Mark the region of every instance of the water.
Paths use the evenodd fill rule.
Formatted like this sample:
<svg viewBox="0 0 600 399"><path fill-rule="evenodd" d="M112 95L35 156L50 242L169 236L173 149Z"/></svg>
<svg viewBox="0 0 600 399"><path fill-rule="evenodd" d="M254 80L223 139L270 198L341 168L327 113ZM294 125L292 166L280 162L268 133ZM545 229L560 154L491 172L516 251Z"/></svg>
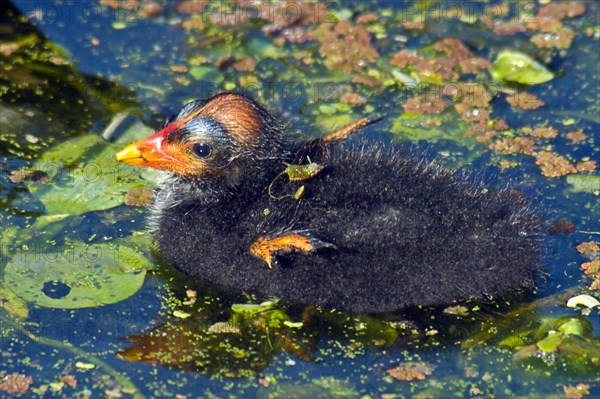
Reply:
<svg viewBox="0 0 600 399"><path fill-rule="evenodd" d="M331 47L320 52L317 40L277 44L278 34L268 35L260 29L283 10L276 8L265 21L242 17L235 25L217 26L225 6L193 17L170 4L156 16L144 16L143 7L113 10L97 3L16 1L5 8L22 17L3 18L0 25L2 98L0 137L0 214L3 281L0 287L2 352L0 395L11 396L6 385L15 372L33 379L22 397L174 397L374 398L433 397L565 397L564 388L585 384L591 398L600 393L597 369L599 364L598 311L566 308L567 299L582 292L598 297L598 291L587 291L593 280L579 266L592 260L575 250L583 242L598 241L598 170L554 178L543 175L533 154L507 154L487 149L498 138L528 137L536 142L535 154L543 150L568 158L573 165L598 158L598 5L587 1L585 14L561 22L576 33L570 49L538 49L530 40L537 32L498 35L470 16L489 16L503 5L509 15L491 19L524 23L536 17L539 5L528 8L522 3L467 4L454 10L446 3L331 3L326 14L351 21L352 26L367 26L378 57L363 68L350 62L336 69ZM265 301L186 280L161 261L144 232L145 208L122 205L124 193L137 186L152 187L151 176L112 164L112 155L121 145L94 141L115 114L126 110L142 121L120 141L132 140L128 134L146 135L164 118L190 99L206 97L219 88L245 90L302 132L316 137L370 113L387 114L385 121L364 131L369 138L400 142L452 166L460 166L491 185L519 187L549 225L562 218L575 224L573 232L544 236L542 259L546 273L535 292L493 300L489 303L465 303L464 316L444 313L444 309L416 309L374 317L279 303L251 313L232 305ZM529 87L492 81L485 69L479 74L449 79L484 83L493 94L491 118L502 118L511 128L482 143L464 134L474 123L462 121L452 106L439 115L404 115L401 103L440 84L439 77L389 64L394 54L405 48L418 50L423 57L438 56L431 44L446 36L460 38L476 56L492 60L505 47L532 55L556 75L549 82ZM532 92L546 104L534 110L516 110L505 102L507 89ZM49 185L16 181L13 172L25 167L44 171L54 179ZM127 299L88 299L107 305L83 307L80 292L110 293ZM551 139L530 136L523 128L553 126L559 135ZM417 88L408 88L394 81L394 69L422 82ZM355 91L366 99L365 104L348 105L338 99L344 91ZM406 30L401 23L425 15L425 30ZM415 381L402 381L389 375L388 370L404 366ZM134 248L145 257L135 263L119 247ZM83 137L76 146L48 153L49 148ZM349 75L373 79L374 87L350 81ZM377 21L356 23L357 16L373 11ZM588 137L577 143L566 134L580 130ZM225 66L250 57L256 66ZM90 274L89 264L113 265ZM117 268L118 283L105 283ZM54 187L65 187L65 196L57 195ZM86 189L90 190L80 201L75 195ZM313 30L310 19L300 29Z"/></svg>

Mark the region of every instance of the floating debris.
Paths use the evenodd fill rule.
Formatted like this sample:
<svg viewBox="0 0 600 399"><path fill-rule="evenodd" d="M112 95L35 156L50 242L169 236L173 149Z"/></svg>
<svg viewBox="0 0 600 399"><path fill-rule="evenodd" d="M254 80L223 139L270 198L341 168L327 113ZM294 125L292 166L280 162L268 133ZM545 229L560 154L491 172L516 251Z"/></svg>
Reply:
<svg viewBox="0 0 600 399"><path fill-rule="evenodd" d="M593 297L592 296L583 294L584 295L579 295L571 298L568 300L566 305L569 307L574 308L580 305L586 306L586 307L591 309L592 308L600 305L600 301Z"/></svg>
<svg viewBox="0 0 600 399"><path fill-rule="evenodd" d="M577 251L583 254L589 254L597 252L600 252L600 247L597 242L592 241L588 241L590 242L584 242L578 245L576 248Z"/></svg>
<svg viewBox="0 0 600 399"><path fill-rule="evenodd" d="M569 399L581 399L585 396L590 395L590 385L581 383L574 386L563 386L563 390L566 398Z"/></svg>
<svg viewBox="0 0 600 399"><path fill-rule="evenodd" d="M548 151L541 151L535 154L536 160L535 164L540 166L543 175L547 177L558 177L569 174L576 173L577 171L576 167L565 157Z"/></svg>
<svg viewBox="0 0 600 399"><path fill-rule="evenodd" d="M377 60L379 54L371 45L371 40L369 32L365 27L358 25L354 25L347 21L342 20L334 24L330 23L322 23L316 29L311 32L312 37L316 39L320 44L319 53L325 58L324 63L327 68L335 70L341 70L345 73L355 72L359 72L366 68L369 64Z"/></svg>
<svg viewBox="0 0 600 399"><path fill-rule="evenodd" d="M185 319L191 316L191 314L178 310L174 310L172 314L176 317L178 318Z"/></svg>
<svg viewBox="0 0 600 399"><path fill-rule="evenodd" d="M435 367L429 363L423 362L409 362L401 364L397 367L386 370L387 374L398 380L407 381L418 381L425 380L435 369Z"/></svg>
<svg viewBox="0 0 600 399"><path fill-rule="evenodd" d="M207 331L208 333L217 334L236 334L240 333L240 328L228 322L217 322L209 327Z"/></svg>
<svg viewBox="0 0 600 399"><path fill-rule="evenodd" d="M506 50L499 53L490 71L493 79L497 81L510 81L530 85L540 84L548 81L554 78L554 74L548 70L545 66L541 64L528 55L520 52Z"/></svg>
<svg viewBox="0 0 600 399"><path fill-rule="evenodd" d="M587 139L587 135L584 134L582 129L578 129L580 130L569 132L567 134L567 138L574 143L583 141Z"/></svg>
<svg viewBox="0 0 600 399"><path fill-rule="evenodd" d="M321 172L324 168L324 166L314 162L310 162L304 165L287 164L284 172L288 177L290 181L304 181L312 178Z"/></svg>
<svg viewBox="0 0 600 399"><path fill-rule="evenodd" d="M5 392L9 394L23 394L28 391L30 386L33 382L33 377L22 374L16 373L12 373L4 376L0 381L0 392Z"/></svg>
<svg viewBox="0 0 600 399"><path fill-rule="evenodd" d="M131 206L138 206L142 207L151 205L155 196L154 191L148 188L132 188L126 193L125 198L125 204Z"/></svg>
<svg viewBox="0 0 600 399"><path fill-rule="evenodd" d="M443 312L444 314L453 315L464 316L462 317L468 316L468 308L465 308L467 307L460 305L456 305L458 306L453 306L445 308Z"/></svg>
<svg viewBox="0 0 600 399"><path fill-rule="evenodd" d="M84 370L90 370L95 368L96 367L95 364L78 361L75 365L76 368Z"/></svg>
<svg viewBox="0 0 600 399"><path fill-rule="evenodd" d="M518 108L526 110L531 110L536 109L546 104L536 96L530 93L524 92L520 93L516 93L512 95L507 97L506 100L512 107Z"/></svg>
<svg viewBox="0 0 600 399"><path fill-rule="evenodd" d="M560 28L557 32L553 33L542 33L534 35L530 40L539 48L547 48L566 49L570 47L574 38L574 32L567 28Z"/></svg>
<svg viewBox="0 0 600 399"><path fill-rule="evenodd" d="M354 105L364 104L368 101L367 100L366 98L357 93L352 92L348 92L341 96L340 99L343 102L347 104Z"/></svg>
<svg viewBox="0 0 600 399"><path fill-rule="evenodd" d="M8 177L11 182L15 183L19 183L28 181L43 184L47 184L52 180L50 176L46 172L38 170L34 170L20 169L22 170L12 171L9 177Z"/></svg>
<svg viewBox="0 0 600 399"><path fill-rule="evenodd" d="M431 113L436 114L440 114L447 108L448 104L443 98L442 96L433 94L427 94L425 95L420 95L407 99L402 105L405 111L405 112L415 114Z"/></svg>
<svg viewBox="0 0 600 399"><path fill-rule="evenodd" d="M556 138L558 135L558 131L555 129L551 127L536 127L536 128L532 130L529 134L536 137L540 138L549 139Z"/></svg>
<svg viewBox="0 0 600 399"><path fill-rule="evenodd" d="M600 273L600 260L595 260L590 262L586 262L581 265L581 267L586 275L596 275Z"/></svg>
<svg viewBox="0 0 600 399"><path fill-rule="evenodd" d="M576 168L578 172L592 172L596 170L597 162L595 161L583 161L581 162L577 162L576 164Z"/></svg>
<svg viewBox="0 0 600 399"><path fill-rule="evenodd" d="M498 140L490 144L489 147L491 150L496 151L503 154L509 154L522 153L528 155L532 155L537 147L534 140L529 138L523 137L518 137L514 138L510 137L506 137Z"/></svg>
<svg viewBox="0 0 600 399"><path fill-rule="evenodd" d="M570 220L566 219L560 219L553 222L547 230L548 235L566 234L570 234L574 232L576 226L574 222Z"/></svg>

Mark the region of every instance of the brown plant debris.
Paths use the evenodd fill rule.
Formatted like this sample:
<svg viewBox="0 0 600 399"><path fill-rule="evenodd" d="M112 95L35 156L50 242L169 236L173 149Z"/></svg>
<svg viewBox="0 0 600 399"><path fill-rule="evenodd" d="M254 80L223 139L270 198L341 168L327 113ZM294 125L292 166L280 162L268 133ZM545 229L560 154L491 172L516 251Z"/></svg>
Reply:
<svg viewBox="0 0 600 399"><path fill-rule="evenodd" d="M422 73L432 73L439 76L443 79L447 80L458 77L458 74L455 69L456 67L456 63L454 60L444 57L433 57L431 58L424 58L417 60L413 67L418 71Z"/></svg>
<svg viewBox="0 0 600 399"><path fill-rule="evenodd" d="M356 22L360 24L366 24L378 21L379 18L377 14L373 13L368 13L359 16L356 18Z"/></svg>
<svg viewBox="0 0 600 399"><path fill-rule="evenodd" d="M432 73L444 79L449 79L459 77L455 70L456 66L456 61L447 57L437 57L425 58L410 50L402 50L394 54L390 60L391 64L402 68L410 65L411 66L418 71L422 73Z"/></svg>
<svg viewBox="0 0 600 399"><path fill-rule="evenodd" d="M535 154L536 158L536 165L540 166L543 175L547 177L558 177L569 174L576 173L577 171L574 165L569 160L564 157L548 151L541 151Z"/></svg>
<svg viewBox="0 0 600 399"><path fill-rule="evenodd" d="M27 181L30 181L42 184L46 184L50 182L51 178L46 172L38 170L21 169L21 170L12 171L9 177L9 180L14 183L19 183Z"/></svg>
<svg viewBox="0 0 600 399"><path fill-rule="evenodd" d="M145 188L133 188L128 191L125 197L125 204L131 206L147 206L152 204L154 197L154 193L151 189Z"/></svg>
<svg viewBox="0 0 600 399"><path fill-rule="evenodd" d="M416 63L418 61L422 60L423 58L413 51L409 50L402 50L393 54L390 60L391 64L402 68L407 66L407 65Z"/></svg>
<svg viewBox="0 0 600 399"><path fill-rule="evenodd" d="M552 33L540 33L533 36L530 40L539 48L547 48L566 49L570 47L572 43L574 36L574 32L567 28L559 28L556 32Z"/></svg>
<svg viewBox="0 0 600 399"><path fill-rule="evenodd" d="M467 74L477 74L480 70L489 68L493 65L489 60L479 57L475 57L471 58L465 59L459 61L459 66L462 73Z"/></svg>
<svg viewBox="0 0 600 399"><path fill-rule="evenodd" d="M565 18L570 18L578 16L585 12L585 6L583 2L567 1L555 1L540 8L536 16L528 20L526 24L526 27L531 30L537 30L541 32L552 33L557 33L563 26L561 21Z"/></svg>
<svg viewBox="0 0 600 399"><path fill-rule="evenodd" d="M337 70L341 70L346 73L361 71L378 58L379 54L371 45L371 40L369 32L365 27L358 25L354 25L349 22L343 20L336 23L322 23L316 29L311 32L312 37L319 41L320 45L319 52L325 59L325 65L330 69Z"/></svg>
<svg viewBox="0 0 600 399"><path fill-rule="evenodd" d="M350 105L364 104L368 101L367 100L366 98L357 93L352 92L348 92L348 93L343 94L340 99L343 102Z"/></svg>
<svg viewBox="0 0 600 399"><path fill-rule="evenodd" d="M537 16L539 18L546 18L560 21L566 17L571 18L581 15L585 12L585 6L582 2L574 1L555 1L544 6L539 9Z"/></svg>
<svg viewBox="0 0 600 399"><path fill-rule="evenodd" d="M438 51L443 52L452 60L457 61L473 58L474 55L468 47L461 41L457 39L453 38L445 38L438 41L434 44L434 49Z"/></svg>
<svg viewBox="0 0 600 399"><path fill-rule="evenodd" d="M475 131L483 132L488 129L487 123L489 119L490 113L489 109L474 107L467 103L462 102L455 105L455 109L459 114L464 121L469 122L477 122L480 126Z"/></svg>
<svg viewBox="0 0 600 399"><path fill-rule="evenodd" d="M547 230L548 235L566 234L570 234L574 232L576 226L574 222L568 219L558 219L560 220L553 221Z"/></svg>
<svg viewBox="0 0 600 399"><path fill-rule="evenodd" d="M559 31L563 26L562 22L559 20L547 18L534 18L526 23L526 27L530 30L537 30L541 32L550 33L555 33Z"/></svg>
<svg viewBox="0 0 600 399"><path fill-rule="evenodd" d="M581 162L577 162L576 167L577 171L582 172L593 172L596 170L597 162L595 161L583 161Z"/></svg>
<svg viewBox="0 0 600 399"><path fill-rule="evenodd" d="M311 34L303 28L298 26L298 27L285 28L281 30L277 39L274 40L282 43L279 44L283 44L283 42L287 41L291 43L304 43L312 39Z"/></svg>
<svg viewBox="0 0 600 399"><path fill-rule="evenodd" d="M512 107L528 110L536 109L546 104L534 95L530 93L524 92L520 92L507 97L506 100Z"/></svg>
<svg viewBox="0 0 600 399"><path fill-rule="evenodd" d="M71 387L76 387L77 385L77 380L75 376L71 375L65 375L61 377L60 381Z"/></svg>
<svg viewBox="0 0 600 399"><path fill-rule="evenodd" d="M583 133L583 130L579 129L580 130L569 132L567 133L567 137L570 141L575 142L579 142L583 141L588 138L586 137L588 136Z"/></svg>
<svg viewBox="0 0 600 399"><path fill-rule="evenodd" d="M501 160L498 164L498 167L503 170L516 167L520 164L518 162L514 161Z"/></svg>
<svg viewBox="0 0 600 399"><path fill-rule="evenodd" d="M375 87L379 85L379 81L375 79L363 76L355 76L352 78L352 82L355 83L361 84L370 87Z"/></svg>
<svg viewBox="0 0 600 399"><path fill-rule="evenodd" d="M153 18L161 15L164 11L164 7L156 1L152 0L148 0L143 2L139 10L139 14L143 17L149 18Z"/></svg>
<svg viewBox="0 0 600 399"><path fill-rule="evenodd" d="M478 142L482 143L487 142L491 140L497 136L497 132L493 130L487 130L483 135L479 135L475 137Z"/></svg>
<svg viewBox="0 0 600 399"><path fill-rule="evenodd" d="M588 262L582 264L581 267L586 275L596 275L600 273L600 260L596 260Z"/></svg>
<svg viewBox="0 0 600 399"><path fill-rule="evenodd" d="M402 23L402 27L407 30L423 30L425 27L425 23L422 21L410 20L412 21L406 21Z"/></svg>
<svg viewBox="0 0 600 399"><path fill-rule="evenodd" d="M112 9L119 9L134 10L138 8L139 6L139 1L137 0L100 0L100 4L108 7Z"/></svg>
<svg viewBox="0 0 600 399"><path fill-rule="evenodd" d="M296 0L281 2L275 2L267 0L252 1L252 8L260 10L259 18L270 23L263 28L265 32L275 33L279 29L314 24L326 21L330 13L325 2L317 2L310 0ZM247 0L238 0L237 2L242 5L247 4Z"/></svg>
<svg viewBox="0 0 600 399"><path fill-rule="evenodd" d="M485 108L489 107L492 97L491 93L486 88L483 84L467 82L463 82L451 85L444 88L443 93L459 101L465 105L472 108Z"/></svg>
<svg viewBox="0 0 600 399"><path fill-rule="evenodd" d="M205 23L202 19L193 17L188 19L187 19L182 22L182 27L187 30L203 30L207 27Z"/></svg>
<svg viewBox="0 0 600 399"><path fill-rule="evenodd" d="M33 382L32 377L17 373L12 373L4 376L0 381L0 392L5 392L9 394L16 394L14 393L22 394L28 391L30 386Z"/></svg>
<svg viewBox="0 0 600 399"><path fill-rule="evenodd" d="M188 72L189 69L187 65L171 65L170 68L171 71L178 73L184 73Z"/></svg>
<svg viewBox="0 0 600 399"><path fill-rule="evenodd" d="M525 25L518 21L510 20L512 21L498 21L489 25L493 28L493 32L499 35L506 35L511 36L517 33L521 33L526 31L527 29Z"/></svg>
<svg viewBox="0 0 600 399"><path fill-rule="evenodd" d="M240 328L228 322L217 322L209 327L207 331L210 333L217 334L227 334L231 333L235 334L240 333Z"/></svg>
<svg viewBox="0 0 600 399"><path fill-rule="evenodd" d="M584 242L580 244L576 247L577 251L583 254L590 254L596 252L600 252L600 247L597 242L592 241L588 241L590 242Z"/></svg>
<svg viewBox="0 0 600 399"><path fill-rule="evenodd" d="M502 131L507 130L510 128L509 127L505 120L497 118L496 117L493 121L493 129L495 130Z"/></svg>
<svg viewBox="0 0 600 399"><path fill-rule="evenodd" d="M405 363L401 363L398 367L387 370L387 374L398 380L406 381L425 380L427 376L431 375L435 368L434 366L428 363L422 362L409 362Z"/></svg>
<svg viewBox="0 0 600 399"><path fill-rule="evenodd" d="M232 65L233 69L237 71L249 71L253 70L256 66L256 61L253 59L249 57L244 57L240 59L235 61Z"/></svg>
<svg viewBox="0 0 600 399"><path fill-rule="evenodd" d="M558 131L555 129L551 127L537 127L528 134L532 134L531 135L539 138L550 139L554 138L558 136Z"/></svg>
<svg viewBox="0 0 600 399"><path fill-rule="evenodd" d="M536 148L535 140L524 137L515 137L517 138L505 137L507 138L502 138L490 144L489 149L496 151L503 154L509 154L522 153L528 155L532 155Z"/></svg>
<svg viewBox="0 0 600 399"><path fill-rule="evenodd" d="M569 399L580 399L590 394L589 390L590 386L588 384L584 384L580 383L575 386L563 386L563 390L566 398Z"/></svg>
<svg viewBox="0 0 600 399"><path fill-rule="evenodd" d="M402 106L407 113L419 114L428 113L439 114L443 112L448 105L440 95L430 94L421 95L410 98L404 102Z"/></svg>

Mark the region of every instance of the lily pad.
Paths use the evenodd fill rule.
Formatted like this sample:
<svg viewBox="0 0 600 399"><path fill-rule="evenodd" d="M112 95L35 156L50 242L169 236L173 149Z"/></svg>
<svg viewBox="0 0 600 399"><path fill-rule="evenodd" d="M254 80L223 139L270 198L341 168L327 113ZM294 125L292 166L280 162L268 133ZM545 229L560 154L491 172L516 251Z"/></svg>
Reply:
<svg viewBox="0 0 600 399"><path fill-rule="evenodd" d="M554 78L554 74L543 65L528 55L521 52L506 50L499 53L490 71L493 79L497 81L509 81L529 85L541 84Z"/></svg>
<svg viewBox="0 0 600 399"><path fill-rule="evenodd" d="M141 253L124 245L102 244L87 245L79 244L57 253L37 251L23 252L12 259L6 266L4 277L6 286L25 300L40 306L56 308L80 308L98 306L119 302L136 293L143 284L146 271L150 263Z"/></svg>
<svg viewBox="0 0 600 399"><path fill-rule="evenodd" d="M0 307L4 308L8 313L18 318L23 320L27 319L29 314L27 304L11 290L4 285L6 284L0 284Z"/></svg>
<svg viewBox="0 0 600 399"><path fill-rule="evenodd" d="M130 189L152 186L158 177L158 173L154 171L143 171L146 182L139 178L139 171L127 165L118 164L115 160L115 153L121 148L123 144L109 144L96 135L91 134L69 140L45 152L39 159L41 169L52 178L52 183L44 185L32 182L28 183L29 191L44 205L47 215L79 215L87 212L108 209L124 204L126 194ZM124 132L122 136L134 138L148 136L153 130L137 122L131 126L134 132Z"/></svg>

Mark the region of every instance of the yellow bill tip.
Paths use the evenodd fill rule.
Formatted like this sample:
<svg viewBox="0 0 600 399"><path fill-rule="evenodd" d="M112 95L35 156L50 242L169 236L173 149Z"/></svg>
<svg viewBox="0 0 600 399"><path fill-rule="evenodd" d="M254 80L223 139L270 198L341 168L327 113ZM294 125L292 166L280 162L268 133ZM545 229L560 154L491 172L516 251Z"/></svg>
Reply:
<svg viewBox="0 0 600 399"><path fill-rule="evenodd" d="M142 153L136 144L130 144L119 151L116 155L116 160L120 162L131 163L137 163L143 160Z"/></svg>

